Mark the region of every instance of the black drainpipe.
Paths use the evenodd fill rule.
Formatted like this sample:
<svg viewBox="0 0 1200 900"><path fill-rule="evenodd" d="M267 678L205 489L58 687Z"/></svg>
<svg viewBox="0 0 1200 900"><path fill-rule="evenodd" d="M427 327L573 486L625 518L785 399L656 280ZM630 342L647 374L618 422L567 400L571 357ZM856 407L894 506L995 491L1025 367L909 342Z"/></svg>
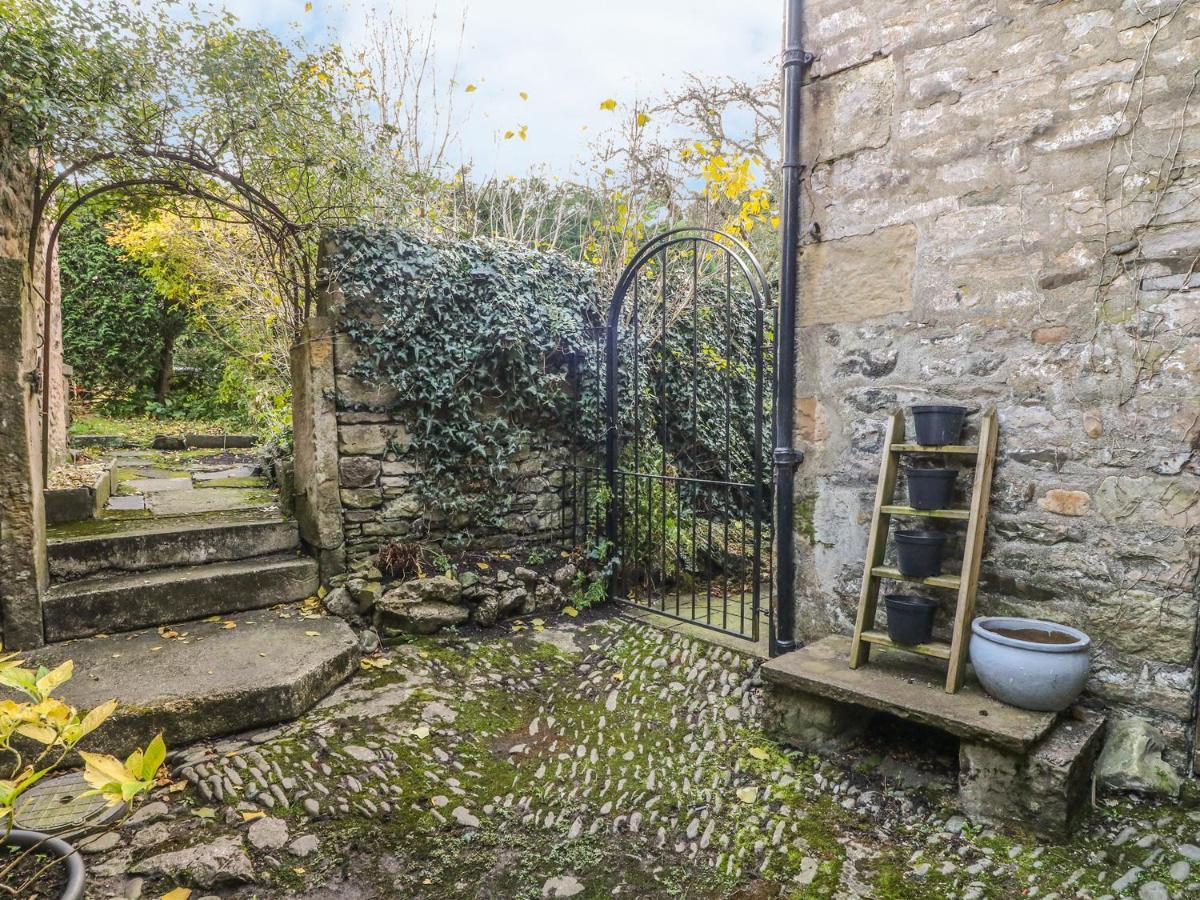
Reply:
<svg viewBox="0 0 1200 900"><path fill-rule="evenodd" d="M793 446L796 356L795 335L798 282L798 252L801 230L800 216L801 182L804 167L800 160L801 138L801 91L804 68L813 58L803 48L803 0L786 0L782 69L783 89L783 127L780 291L776 367L778 386L775 408L774 460L776 489L776 536L777 606L770 648L772 657L795 649L794 475L796 466L803 460L803 453Z"/></svg>

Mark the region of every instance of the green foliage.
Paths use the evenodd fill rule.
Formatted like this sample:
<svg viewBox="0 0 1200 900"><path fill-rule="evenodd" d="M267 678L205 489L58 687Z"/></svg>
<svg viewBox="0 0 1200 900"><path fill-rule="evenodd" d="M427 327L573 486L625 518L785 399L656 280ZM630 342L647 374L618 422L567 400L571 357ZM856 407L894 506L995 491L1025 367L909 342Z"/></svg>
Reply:
<svg viewBox="0 0 1200 900"><path fill-rule="evenodd" d="M0 120L18 146L27 147L53 140L69 127L101 128L110 119L114 104L137 78L136 54L132 53L130 28L139 18L126 4L115 2L86 3L75 0L0 0Z"/></svg>
<svg viewBox="0 0 1200 900"><path fill-rule="evenodd" d="M62 291L63 338L66 362L74 368L75 381L105 401L110 409L123 412L142 411L154 396L165 340L174 340L186 325L187 312L160 296L135 262L127 258L109 243L104 221L96 211L85 207L69 220L61 235L59 251Z"/></svg>
<svg viewBox="0 0 1200 900"><path fill-rule="evenodd" d="M466 513L498 525L508 509L514 455L528 448L536 430L558 429L567 439L595 435L595 410L587 411L568 390L569 360L588 351L588 311L597 308L596 288L590 272L557 253L530 250L499 241L480 239L449 243L422 238L410 232L383 228L358 228L338 231L329 265L345 295L347 329L361 356L356 375L366 381L391 385L404 397L413 454L423 471L417 486L428 502L449 513Z"/></svg>

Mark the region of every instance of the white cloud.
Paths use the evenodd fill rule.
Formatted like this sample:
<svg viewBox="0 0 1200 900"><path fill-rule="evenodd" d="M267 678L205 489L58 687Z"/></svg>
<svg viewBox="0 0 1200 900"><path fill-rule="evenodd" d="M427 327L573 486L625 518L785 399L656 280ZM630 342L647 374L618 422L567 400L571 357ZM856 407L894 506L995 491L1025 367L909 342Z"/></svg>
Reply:
<svg viewBox="0 0 1200 900"><path fill-rule="evenodd" d="M429 19L436 7L439 53L446 72L456 49L461 18L466 9L467 27L462 53L459 92L469 82L480 86L476 92L455 97L463 120L460 153L474 162L479 173L518 174L542 164L563 175L586 150L588 139L614 115L599 110L600 101L610 96L627 105L637 98L655 98L687 73L755 79L769 74L780 43L783 0L752 0L740 5L723 0L612 0L597 4L568 0L392 0L390 10L414 23ZM307 34L316 34L326 26L334 28L343 42L351 45L363 38L366 5L314 0L314 12L303 14L304 0L227 0L227 6L247 23L282 29L288 21L302 20ZM500 133L528 124L528 141L500 140Z"/></svg>

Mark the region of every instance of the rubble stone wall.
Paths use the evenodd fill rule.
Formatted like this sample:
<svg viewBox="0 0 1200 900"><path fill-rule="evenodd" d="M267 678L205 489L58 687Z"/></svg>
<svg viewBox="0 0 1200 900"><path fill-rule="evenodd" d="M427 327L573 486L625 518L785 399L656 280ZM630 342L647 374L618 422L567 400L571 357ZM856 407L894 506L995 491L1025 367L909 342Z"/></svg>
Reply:
<svg viewBox="0 0 1200 900"><path fill-rule="evenodd" d="M358 357L352 339L338 326L335 314L333 327L334 389L337 438L337 474L346 565L351 571L368 568L381 544L393 541L436 539L451 532L467 534L476 547L490 548L549 541L558 534L562 522L563 485L570 454L561 435L535 431L529 447L514 457L514 475L506 487L512 506L499 523L471 520L461 516L451 521L436 507L424 502L414 480L420 473L420 461L409 454L411 422L401 396L389 386L365 383L353 374ZM481 483L474 487L482 496L493 486Z"/></svg>
<svg viewBox="0 0 1200 900"><path fill-rule="evenodd" d="M978 611L1050 618L1084 628L1095 642L1090 701L1152 721L1166 737L1167 759L1182 769L1192 748L1196 695L1197 567L1200 556L1200 242L1200 4L1191 0L978 0L879 0L809 0L806 48L815 54L804 93L805 184L796 442L809 454L798 474L798 628L803 638L851 629L856 607L886 414L913 402L942 401L998 410L1001 432Z"/></svg>

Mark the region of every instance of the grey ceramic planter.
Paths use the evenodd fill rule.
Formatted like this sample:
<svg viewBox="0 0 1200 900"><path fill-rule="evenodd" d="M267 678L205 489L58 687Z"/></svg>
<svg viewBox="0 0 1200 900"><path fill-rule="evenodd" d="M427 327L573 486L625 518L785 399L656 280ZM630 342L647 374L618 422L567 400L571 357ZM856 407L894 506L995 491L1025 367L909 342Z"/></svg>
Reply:
<svg viewBox="0 0 1200 900"><path fill-rule="evenodd" d="M1084 633L1068 626L1034 619L1003 617L980 617L973 621L969 651L975 672L986 691L994 697L1013 706L1038 711L1059 711L1069 706L1083 690L1090 666L1090 638ZM1036 630L1057 633L1067 642L1043 643L1020 639L995 632L996 628L1008 630Z"/></svg>

